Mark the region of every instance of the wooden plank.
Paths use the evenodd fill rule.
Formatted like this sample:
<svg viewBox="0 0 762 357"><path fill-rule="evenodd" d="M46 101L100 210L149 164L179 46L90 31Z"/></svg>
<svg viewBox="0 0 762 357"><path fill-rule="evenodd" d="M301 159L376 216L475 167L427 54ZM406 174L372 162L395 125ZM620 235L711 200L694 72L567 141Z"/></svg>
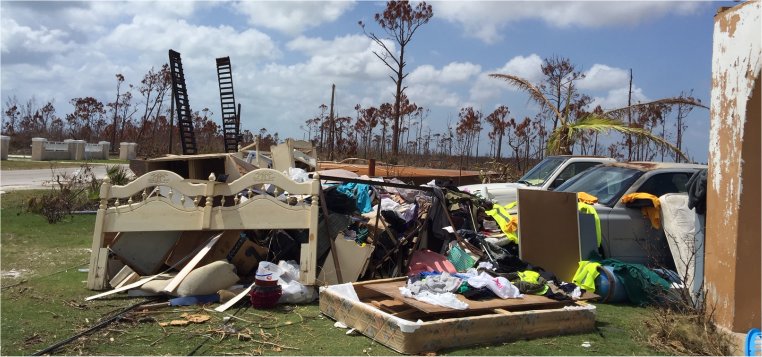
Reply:
<svg viewBox="0 0 762 357"><path fill-rule="evenodd" d="M557 307L569 304L568 302L553 300L543 296L525 294L524 298L516 299L501 299L497 298L488 300L469 300L462 296L456 297L470 306L464 311L472 311L493 310L499 308L507 310L524 310L532 308L550 308ZM392 281L375 284L367 284L363 287L375 291L411 306L428 314L436 314L451 313L458 310L430 304L411 298L406 298L400 293L399 288L406 285L406 281Z"/></svg>
<svg viewBox="0 0 762 357"><path fill-rule="evenodd" d="M126 285L119 288L85 298L85 301L88 301L96 299L107 296L124 291L138 287L161 276L163 274L159 274L149 277L145 278L131 284Z"/></svg>
<svg viewBox="0 0 762 357"><path fill-rule="evenodd" d="M166 293L171 294L188 274L195 268L197 264L201 261L217 242L223 234L220 233L210 239L205 246L200 249L200 250L192 259L169 283L162 291Z"/></svg>
<svg viewBox="0 0 762 357"><path fill-rule="evenodd" d="M133 272L123 280L113 287L116 288L120 288L125 285L133 283L139 280L140 280L140 275L134 272Z"/></svg>
<svg viewBox="0 0 762 357"><path fill-rule="evenodd" d="M125 281L135 273L131 268L125 265L119 270L109 282L109 285L113 287L117 287L120 285L124 285L123 281Z"/></svg>
<svg viewBox="0 0 762 357"><path fill-rule="evenodd" d="M518 198L519 242L520 258L524 261L553 273L560 279L564 281L572 281L580 260L580 250L577 199L576 193L547 191L526 189L518 189Z"/></svg>
<svg viewBox="0 0 762 357"><path fill-rule="evenodd" d="M219 232L215 231L183 231L174 246L171 252L165 261L165 265L174 267L181 270L187 262L182 261L201 245L205 243L208 239Z"/></svg>
<svg viewBox="0 0 762 357"><path fill-rule="evenodd" d="M214 245L207 255L201 261L198 265L203 266L218 260L226 260L229 254L239 240L241 231L239 230L228 230L222 232L222 235L218 242Z"/></svg>
<svg viewBox="0 0 762 357"><path fill-rule="evenodd" d="M215 308L215 311L219 312L223 312L234 305L244 297L247 296L253 287L254 283L241 292L231 299L226 303Z"/></svg>

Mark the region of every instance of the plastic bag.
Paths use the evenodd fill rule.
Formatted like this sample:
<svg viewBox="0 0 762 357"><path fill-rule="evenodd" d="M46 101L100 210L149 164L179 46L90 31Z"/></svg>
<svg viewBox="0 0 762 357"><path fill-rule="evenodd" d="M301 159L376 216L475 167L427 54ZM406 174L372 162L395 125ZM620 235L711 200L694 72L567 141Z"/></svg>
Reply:
<svg viewBox="0 0 762 357"><path fill-rule="evenodd" d="M308 175L306 171L300 168L289 167L286 173L289 177L292 180L299 183L306 182L310 180Z"/></svg>
<svg viewBox="0 0 762 357"><path fill-rule="evenodd" d="M278 280L278 284L282 286L282 295L278 302L281 303L289 303L293 304L306 303L313 301L316 297L316 290L312 287L308 287L304 285L299 281L300 275L300 266L294 261L280 261L277 266L282 272Z"/></svg>
<svg viewBox="0 0 762 357"><path fill-rule="evenodd" d="M476 276L468 279L468 284L477 289L485 286L502 299L513 298L519 298L523 297L518 288L505 278L503 277L493 277L486 273L483 272Z"/></svg>
<svg viewBox="0 0 762 357"><path fill-rule="evenodd" d="M278 280L284 272L282 268L275 264L270 262L262 261L258 263L258 268L256 272L256 279L258 280L269 281Z"/></svg>
<svg viewBox="0 0 762 357"><path fill-rule="evenodd" d="M417 294L413 294L407 287L400 287L400 292L404 297L413 298L420 301L431 304L460 310L464 310L468 308L468 304L458 299L456 295L450 292L440 293L435 293L428 291L422 291Z"/></svg>

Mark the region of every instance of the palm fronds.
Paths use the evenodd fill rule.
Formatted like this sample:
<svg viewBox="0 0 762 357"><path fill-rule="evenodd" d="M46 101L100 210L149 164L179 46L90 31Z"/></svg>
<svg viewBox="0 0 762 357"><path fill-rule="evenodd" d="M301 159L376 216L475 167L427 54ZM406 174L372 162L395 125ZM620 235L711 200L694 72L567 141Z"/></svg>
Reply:
<svg viewBox="0 0 762 357"><path fill-rule="evenodd" d="M668 149L675 152L687 161L690 161L684 153L665 139L641 128L629 126L620 120L605 116L590 114L576 122L565 126L562 126L552 133L548 141L547 147L548 153L558 153L561 148L561 135L565 134L567 138L572 138L584 131L607 132L612 130L624 134L628 134L642 137Z"/></svg>
<svg viewBox="0 0 762 357"><path fill-rule="evenodd" d="M519 89L526 91L542 108L550 108L558 118L560 118L562 125L566 123L566 118L562 116L558 108L557 108L544 96L540 90L525 79L517 76L506 74L490 74L489 76L493 78L502 79Z"/></svg>
<svg viewBox="0 0 762 357"><path fill-rule="evenodd" d="M665 98L649 102L634 104L630 106L611 110L604 113L603 115L609 117L621 117L626 114L630 110L636 110L640 108L655 105L665 105L669 106L678 105L687 105L709 109L708 107L702 104L698 100L686 97L673 97L669 98Z"/></svg>

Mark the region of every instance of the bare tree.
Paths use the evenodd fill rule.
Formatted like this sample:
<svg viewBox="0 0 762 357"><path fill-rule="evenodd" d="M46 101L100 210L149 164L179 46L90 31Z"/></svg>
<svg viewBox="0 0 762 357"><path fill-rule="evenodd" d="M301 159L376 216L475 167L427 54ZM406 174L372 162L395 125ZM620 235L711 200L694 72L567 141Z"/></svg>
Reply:
<svg viewBox="0 0 762 357"><path fill-rule="evenodd" d="M365 34L377 44L383 51L373 52L394 74L390 76L396 86L395 99L393 111L392 144L392 154L396 157L399 151L401 104L402 96L405 89L402 82L409 73L405 73L405 49L420 26L426 24L433 16L432 6L423 1L419 2L414 9L408 1L401 1L393 0L387 2L384 12L375 14L374 19L387 34L387 38L378 37L374 32L365 32L365 25L362 21L358 21ZM383 40L392 39L400 48L398 53Z"/></svg>
<svg viewBox="0 0 762 357"><path fill-rule="evenodd" d="M490 114L486 118L487 122L492 126L492 130L490 133L495 140L497 140L497 144L495 154L495 158L499 160L501 158L502 148L502 140L506 130L508 126L508 121L505 120L505 118L510 112L507 106L503 105L497 108Z"/></svg>

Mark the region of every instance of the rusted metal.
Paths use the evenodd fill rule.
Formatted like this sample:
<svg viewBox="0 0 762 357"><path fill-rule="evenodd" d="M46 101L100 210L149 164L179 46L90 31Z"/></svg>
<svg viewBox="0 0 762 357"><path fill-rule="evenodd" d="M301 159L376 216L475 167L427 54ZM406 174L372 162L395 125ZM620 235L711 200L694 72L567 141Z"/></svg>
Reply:
<svg viewBox="0 0 762 357"><path fill-rule="evenodd" d="M239 112L237 114L232 75L232 66L229 57L216 58L217 73L221 104L221 112L223 128L224 146L226 152L230 153L237 152L238 148L240 126L239 125Z"/></svg>
<svg viewBox="0 0 762 357"><path fill-rule="evenodd" d="M179 132L183 155L193 155L198 153L197 148L188 97L186 82L184 76L183 68L180 53L170 49L169 52L169 59L173 93L177 115Z"/></svg>
<svg viewBox="0 0 762 357"><path fill-rule="evenodd" d="M375 175L376 159L370 159L368 165L368 176L372 177L376 176Z"/></svg>

